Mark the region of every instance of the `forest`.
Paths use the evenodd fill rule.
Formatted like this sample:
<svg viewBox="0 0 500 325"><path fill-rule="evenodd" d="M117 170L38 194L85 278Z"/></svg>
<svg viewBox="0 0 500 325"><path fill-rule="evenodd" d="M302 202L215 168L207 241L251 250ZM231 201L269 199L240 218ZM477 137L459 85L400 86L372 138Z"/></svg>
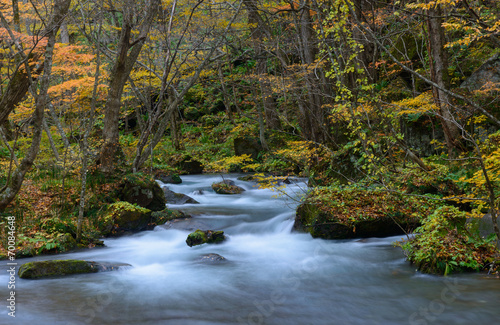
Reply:
<svg viewBox="0 0 500 325"><path fill-rule="evenodd" d="M120 233L117 218L121 210L149 209L148 229L173 217L164 202L157 208L136 198L125 203L130 188L154 192L155 179L202 173L244 173L262 187L276 189L293 177L308 178L308 188L298 208L294 230L309 232L313 237L329 239L388 236L400 230L409 237L398 244L409 260L425 273L444 274L476 270L499 275L500 145L500 2L495 0L303 0L272 1L256 0L115 0L95 1L73 0L0 0L0 257L8 258L9 221L16 217L16 258L102 245L101 238ZM383 224L376 232L364 223Z"/></svg>

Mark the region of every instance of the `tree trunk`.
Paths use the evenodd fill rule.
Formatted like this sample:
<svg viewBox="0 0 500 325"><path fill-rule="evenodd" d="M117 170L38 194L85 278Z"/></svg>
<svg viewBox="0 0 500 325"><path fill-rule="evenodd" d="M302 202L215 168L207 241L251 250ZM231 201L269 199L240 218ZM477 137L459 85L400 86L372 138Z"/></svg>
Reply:
<svg viewBox="0 0 500 325"><path fill-rule="evenodd" d="M281 130L282 128L279 116L276 110L276 104L274 100L272 88L267 75L267 56L264 47L263 41L267 38L271 38L272 34L268 25L264 21L259 12L256 0L247 0L243 2L248 12L248 22L251 27L250 28L252 39L252 46L254 50L257 62L257 69L256 69L262 100L262 105L265 117L266 127L273 130Z"/></svg>
<svg viewBox="0 0 500 325"><path fill-rule="evenodd" d="M442 26L442 12L441 7L437 6L428 10L428 16L429 51L431 70L431 80L437 84L441 88L448 89L447 75L448 67L448 63L444 47L445 41L444 34L444 30ZM440 108L440 118L445 136L449 155L454 157L453 150L460 147L460 142L461 134L451 111L451 106L449 100L448 95L439 88L433 87L433 94L436 105Z"/></svg>
<svg viewBox="0 0 500 325"><path fill-rule="evenodd" d="M136 40L131 43L131 39L133 23L135 17L133 12L135 8L133 1L129 0L124 7L123 20L116 58L111 72L111 76L105 108L105 114L103 130L103 137L104 143L101 148L100 157L100 170L106 173L110 173L115 169L116 165L119 161L118 157L124 156L119 143L119 123L121 100L122 95L125 84L139 55L150 29L156 14L161 5L158 0L151 0L145 9L147 12L143 21L139 28L140 32Z"/></svg>
<svg viewBox="0 0 500 325"><path fill-rule="evenodd" d="M322 70L315 67L315 57L317 49L314 39L314 30L312 24L312 19L310 13L309 1L306 0L300 13L299 22L299 41L302 57L302 62L305 78L305 88L307 92L305 95L302 111L304 115L300 118L303 123L304 136L308 140L321 143L326 142L329 138L327 127L326 115L322 107L321 88L319 84L319 80L315 73L322 74Z"/></svg>
<svg viewBox="0 0 500 325"><path fill-rule="evenodd" d="M39 93L37 94L33 91L35 99L35 109L33 115L33 133L31 145L19 166L13 173L9 181L0 193L0 211L4 210L16 196L20 189L25 175L29 170L33 164L38 153L40 145L43 127L44 111L48 102L48 90L50 81L50 77L52 69L52 61L57 32L64 17L68 11L70 6L71 0L55 0L53 7L53 14L50 20L45 33L41 35L48 36L48 41L45 50L45 59L43 71L40 81Z"/></svg>
<svg viewBox="0 0 500 325"><path fill-rule="evenodd" d="M20 23L20 18L19 9L18 0L12 0L13 19L14 26L14 30L17 32L21 32Z"/></svg>

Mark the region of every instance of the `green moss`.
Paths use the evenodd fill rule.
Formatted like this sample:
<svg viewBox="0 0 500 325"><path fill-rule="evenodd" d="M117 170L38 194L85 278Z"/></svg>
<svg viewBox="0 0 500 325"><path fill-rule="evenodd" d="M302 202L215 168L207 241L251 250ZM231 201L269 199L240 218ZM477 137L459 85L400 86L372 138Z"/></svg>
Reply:
<svg viewBox="0 0 500 325"><path fill-rule="evenodd" d="M188 235L188 236L186 240L187 245L191 247L193 246L200 245L206 243L219 243L225 240L226 238L223 231L210 231L212 230L203 231L199 229L196 230L196 231Z"/></svg>
<svg viewBox="0 0 500 325"><path fill-rule="evenodd" d="M99 271L91 262L80 260L55 260L53 261L45 261L29 262L21 266L18 272L19 278L30 279L34 279L44 277L59 276L64 275L86 273L94 273Z"/></svg>

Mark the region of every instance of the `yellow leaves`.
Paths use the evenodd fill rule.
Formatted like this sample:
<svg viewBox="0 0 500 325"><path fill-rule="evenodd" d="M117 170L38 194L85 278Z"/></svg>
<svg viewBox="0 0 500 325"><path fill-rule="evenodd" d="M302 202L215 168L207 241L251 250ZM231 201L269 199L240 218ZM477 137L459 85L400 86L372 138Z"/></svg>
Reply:
<svg viewBox="0 0 500 325"><path fill-rule="evenodd" d="M399 115L412 114L424 113L432 111L436 111L440 109L434 104L431 92L426 92L414 98L410 98L402 100L398 102L392 103L400 108Z"/></svg>
<svg viewBox="0 0 500 325"><path fill-rule="evenodd" d="M236 165L240 165L242 169L250 169L260 164L253 164L253 159L247 154L243 154L245 155L227 157L214 162L208 164L209 169L218 172L227 172L231 167Z"/></svg>

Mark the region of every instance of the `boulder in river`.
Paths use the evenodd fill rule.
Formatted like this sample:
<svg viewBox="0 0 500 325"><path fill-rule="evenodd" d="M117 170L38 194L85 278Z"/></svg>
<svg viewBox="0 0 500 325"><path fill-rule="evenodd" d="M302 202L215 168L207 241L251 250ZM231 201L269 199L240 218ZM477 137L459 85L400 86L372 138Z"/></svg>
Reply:
<svg viewBox="0 0 500 325"><path fill-rule="evenodd" d="M19 277L25 279L34 279L48 277L60 276L87 273L92 273L116 270L124 266L130 266L129 264L119 263L105 263L81 260L51 260L49 261L38 261L25 263L20 268L18 272Z"/></svg>
<svg viewBox="0 0 500 325"><path fill-rule="evenodd" d="M200 256L197 260L197 261L201 263L212 264L218 264L222 263L227 262L227 259L224 257L218 254L212 253L208 254L205 254Z"/></svg>
<svg viewBox="0 0 500 325"><path fill-rule="evenodd" d="M184 194L180 193L176 193L172 191L167 187L163 187L162 189L167 203L170 204L178 205L187 204L198 204L199 202L188 196Z"/></svg>
<svg viewBox="0 0 500 325"><path fill-rule="evenodd" d="M241 194L241 193L246 190L242 188L236 185L235 185L234 181L230 180L224 180L224 181L212 184L212 189L218 194Z"/></svg>
<svg viewBox="0 0 500 325"><path fill-rule="evenodd" d="M223 231L219 231L207 230L205 231L198 229L196 231L188 235L186 241L187 245L191 247L193 246L200 245L206 243L218 243L223 242L226 238Z"/></svg>
<svg viewBox="0 0 500 325"><path fill-rule="evenodd" d="M163 171L157 171L154 178L160 181L165 184L180 184L182 183L182 179L176 174L170 174Z"/></svg>
<svg viewBox="0 0 500 325"><path fill-rule="evenodd" d="M164 210L160 211L156 211L151 213L151 224L156 225L162 225L169 221L177 219L187 219L192 217L179 210L173 210L165 208Z"/></svg>
<svg viewBox="0 0 500 325"><path fill-rule="evenodd" d="M380 191L349 189L338 190L322 189L321 193L309 194L305 201L297 209L294 230L309 232L314 238L333 239L343 239L377 237L383 237L411 233L416 227L420 226L420 216L425 216L433 212L434 206L426 200Z"/></svg>
<svg viewBox="0 0 500 325"><path fill-rule="evenodd" d="M105 213L101 218L103 225L102 230L104 235L118 235L125 232L131 231L133 232L147 229L151 218L151 210L129 203L130 202L119 201L109 206Z"/></svg>
<svg viewBox="0 0 500 325"><path fill-rule="evenodd" d="M135 204L153 211L160 211L164 209L166 204L166 200L162 190L156 181L149 176L138 173L126 175L120 185L120 197L122 201L126 201L130 203Z"/></svg>

